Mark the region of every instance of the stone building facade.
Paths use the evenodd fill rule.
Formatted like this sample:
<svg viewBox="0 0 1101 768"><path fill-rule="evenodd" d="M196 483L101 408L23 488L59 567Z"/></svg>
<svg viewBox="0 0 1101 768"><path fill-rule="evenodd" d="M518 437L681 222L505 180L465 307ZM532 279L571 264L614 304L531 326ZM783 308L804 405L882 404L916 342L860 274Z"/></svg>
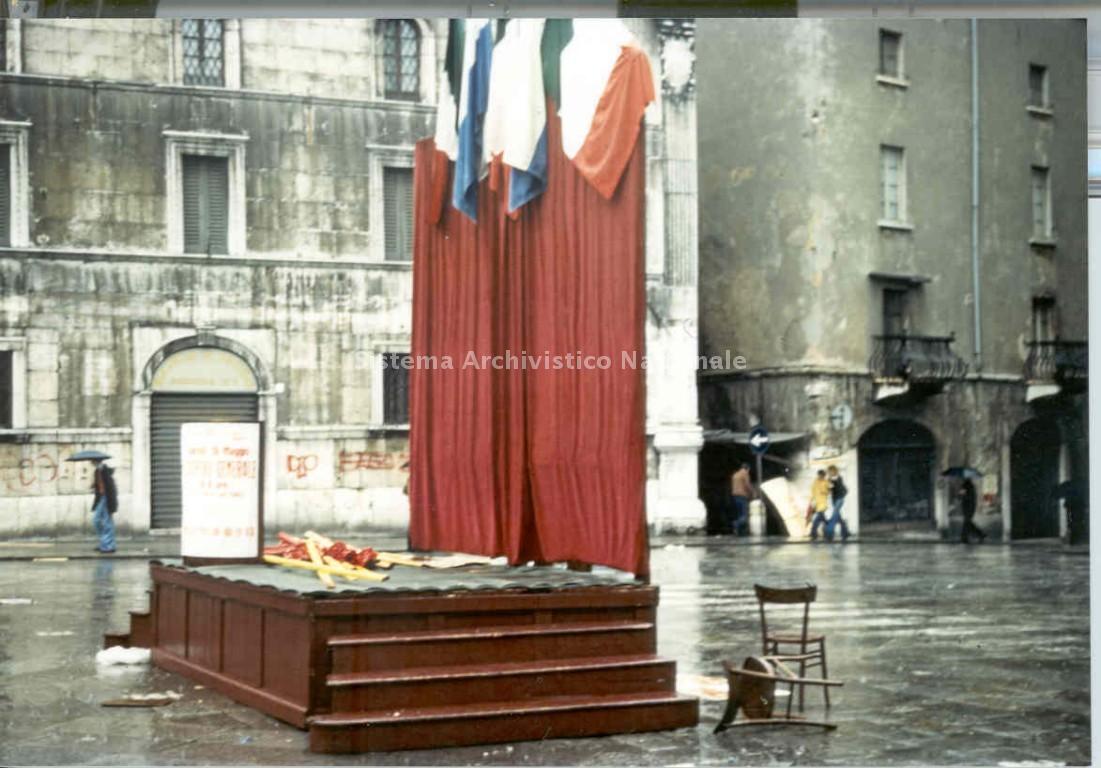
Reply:
<svg viewBox="0 0 1101 768"><path fill-rule="evenodd" d="M0 183L0 240L0 534L56 534L89 529L89 466L64 460L78 449L97 448L113 455L122 500L116 520L123 530L173 530L178 524L173 434L182 418L260 419L265 427L263 507L270 527L335 530L406 526L405 467L408 448L406 381L382 364L385 355L408 353L411 327L411 172L413 144L433 132L436 88L446 41L445 20L49 20L26 18L5 21L0 96ZM649 162L647 270L652 302L663 307L662 322L648 325L648 340L655 354L695 331L695 98L691 86L691 27L632 21L662 78L666 47L678 68L646 120ZM701 443L692 373L672 365L649 373L650 519L656 526L699 526L704 516L696 494L696 454Z"/></svg>
<svg viewBox="0 0 1101 768"><path fill-rule="evenodd" d="M940 476L950 466L971 466L981 471L978 524L1003 539L1066 534L1068 523L1055 492L1059 481L1087 482L1086 363L1087 305L1086 281L1085 25L1082 21L920 20L915 19L718 22L701 27L698 44L701 230L701 353L712 356L731 350L747 359L746 371L712 370L701 373L701 408L708 438L701 461L702 493L714 501L730 465L747 455L739 436L758 422L779 436L765 463L766 477L786 474L804 498L815 469L839 464L851 490L845 516L858 530L958 535L960 521L952 482Z"/></svg>

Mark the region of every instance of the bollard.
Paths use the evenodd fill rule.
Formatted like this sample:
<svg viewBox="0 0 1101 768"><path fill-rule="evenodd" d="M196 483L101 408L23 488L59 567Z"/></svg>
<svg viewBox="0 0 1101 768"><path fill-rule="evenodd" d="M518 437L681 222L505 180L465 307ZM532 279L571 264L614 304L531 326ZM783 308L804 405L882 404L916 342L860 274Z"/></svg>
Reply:
<svg viewBox="0 0 1101 768"><path fill-rule="evenodd" d="M752 499L749 504L749 528L750 536L754 538L760 538L764 536L766 531L765 518L765 508L762 500L758 499Z"/></svg>

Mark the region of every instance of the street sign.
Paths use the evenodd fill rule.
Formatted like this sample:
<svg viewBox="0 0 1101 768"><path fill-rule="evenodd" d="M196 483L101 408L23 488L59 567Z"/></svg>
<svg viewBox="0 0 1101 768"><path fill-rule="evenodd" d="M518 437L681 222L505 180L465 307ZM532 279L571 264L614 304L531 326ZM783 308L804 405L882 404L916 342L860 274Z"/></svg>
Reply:
<svg viewBox="0 0 1101 768"><path fill-rule="evenodd" d="M760 455L767 451L770 441L769 433L763 426L759 425L751 430L748 441L752 451L756 454Z"/></svg>
<svg viewBox="0 0 1101 768"><path fill-rule="evenodd" d="M851 407L847 404L840 404L832 409L830 417L831 424L835 430L842 430L846 429L852 424L853 414Z"/></svg>

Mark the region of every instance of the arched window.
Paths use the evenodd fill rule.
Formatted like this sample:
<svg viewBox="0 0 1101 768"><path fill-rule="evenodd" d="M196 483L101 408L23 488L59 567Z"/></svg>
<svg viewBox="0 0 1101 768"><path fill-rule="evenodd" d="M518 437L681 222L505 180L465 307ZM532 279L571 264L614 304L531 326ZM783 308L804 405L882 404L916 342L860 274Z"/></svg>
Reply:
<svg viewBox="0 0 1101 768"><path fill-rule="evenodd" d="M406 19L380 21L382 37L383 72L384 92L386 98L395 99L415 100L419 98L420 34L416 22Z"/></svg>

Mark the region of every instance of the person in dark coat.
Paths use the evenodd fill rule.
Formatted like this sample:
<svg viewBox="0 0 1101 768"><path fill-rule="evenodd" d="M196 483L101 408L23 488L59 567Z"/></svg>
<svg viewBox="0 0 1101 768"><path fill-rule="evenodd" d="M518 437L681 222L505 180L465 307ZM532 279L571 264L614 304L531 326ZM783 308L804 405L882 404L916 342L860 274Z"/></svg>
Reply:
<svg viewBox="0 0 1101 768"><path fill-rule="evenodd" d="M108 554L116 552L115 528L112 517L118 507L117 488L113 476L113 470L101 460L95 463L95 467L92 488L95 494L92 506L94 527L99 539L96 551L103 554Z"/></svg>
<svg viewBox="0 0 1101 768"><path fill-rule="evenodd" d="M958 494L960 498L964 520L961 538L963 543L968 544L972 535L979 536L980 542L985 540L986 535L973 521L977 505L977 492L973 482L970 478L965 478L962 482Z"/></svg>

